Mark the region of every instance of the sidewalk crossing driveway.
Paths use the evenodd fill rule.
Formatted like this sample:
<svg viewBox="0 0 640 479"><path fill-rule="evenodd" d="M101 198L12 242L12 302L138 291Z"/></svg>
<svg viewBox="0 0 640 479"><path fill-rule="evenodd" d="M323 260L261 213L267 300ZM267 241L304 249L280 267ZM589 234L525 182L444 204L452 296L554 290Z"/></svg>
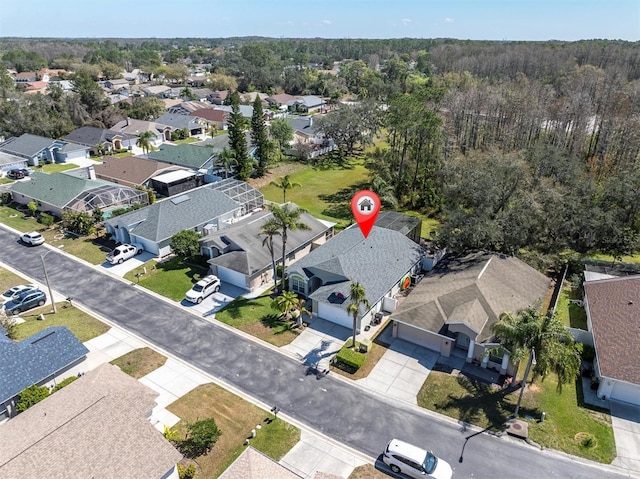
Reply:
<svg viewBox="0 0 640 479"><path fill-rule="evenodd" d="M356 381L361 385L378 393L417 405L417 394L433 368L439 356L437 352L427 349L399 339L394 339L388 349L367 377Z"/></svg>
<svg viewBox="0 0 640 479"><path fill-rule="evenodd" d="M331 358L340 350L351 333L347 328L319 318L314 318L310 325L305 328L298 337L289 344L281 348L288 351L309 365L314 366L320 370L328 369Z"/></svg>

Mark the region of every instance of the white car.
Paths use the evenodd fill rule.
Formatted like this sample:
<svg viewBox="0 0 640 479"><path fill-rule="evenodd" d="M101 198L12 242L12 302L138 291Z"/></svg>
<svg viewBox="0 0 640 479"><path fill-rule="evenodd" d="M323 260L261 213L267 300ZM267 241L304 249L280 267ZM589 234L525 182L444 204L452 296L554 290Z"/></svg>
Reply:
<svg viewBox="0 0 640 479"><path fill-rule="evenodd" d="M22 234L20 238L24 243L32 246L42 245L45 241L44 237L39 233L35 231Z"/></svg>
<svg viewBox="0 0 640 479"><path fill-rule="evenodd" d="M445 461L436 457L432 452L418 447L397 439L393 439L388 444L383 454L383 462L388 465L393 472L397 474L401 473L412 478L423 479L423 478L442 479L451 479L453 472L451 466Z"/></svg>
<svg viewBox="0 0 640 479"><path fill-rule="evenodd" d="M194 285L185 295L185 299L190 302L199 304L208 296L219 291L220 287L220 281L218 277L214 275L210 275L203 278Z"/></svg>
<svg viewBox="0 0 640 479"><path fill-rule="evenodd" d="M110 253L106 257L106 261L113 265L122 263L138 254L142 253L144 250L143 246L137 243L131 244L123 244L118 246Z"/></svg>
<svg viewBox="0 0 640 479"><path fill-rule="evenodd" d="M19 285L11 288L7 290L0 295L0 302L2 303L10 301L14 297L25 291L35 289L38 287L33 284L25 284L23 285Z"/></svg>

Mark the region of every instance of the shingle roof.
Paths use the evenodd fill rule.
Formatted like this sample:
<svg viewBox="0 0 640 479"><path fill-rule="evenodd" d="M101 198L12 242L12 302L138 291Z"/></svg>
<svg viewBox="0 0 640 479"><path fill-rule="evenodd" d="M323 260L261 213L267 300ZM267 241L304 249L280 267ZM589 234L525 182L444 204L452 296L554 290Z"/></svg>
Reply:
<svg viewBox="0 0 640 479"><path fill-rule="evenodd" d="M79 144L92 147L107 142L112 142L114 137L119 137L124 140L136 138L135 136L124 133L119 133L111 130L89 126L83 126L73 131L66 136L65 139Z"/></svg>
<svg viewBox="0 0 640 479"><path fill-rule="evenodd" d="M392 319L427 331L440 332L445 324L463 323L479 334L476 340L480 342L489 340L492 336L491 327L503 312L514 312L524 307L533 306L546 295L549 284L549 279L517 258L479 252L467 255L446 258L439 263L434 270L425 276L422 280L400 304L398 310L390 315Z"/></svg>
<svg viewBox="0 0 640 479"><path fill-rule="evenodd" d="M115 124L110 130L120 133L126 133L136 138L144 131L150 131L156 135L161 134L169 126L154 122L153 122L128 118Z"/></svg>
<svg viewBox="0 0 640 479"><path fill-rule="evenodd" d="M264 236L260 235L260 231L265 222L273 217L270 210L252 215L248 218L233 225L201 239L201 244L205 246L214 246L222 251L226 248L231 248L231 251L211 259L209 263L229 268L249 276L255 275L271 267L271 256L267 247L262 245ZM308 213L302 213L299 221L309 226L311 230L302 230L288 231L287 238L287 253L293 252L325 233L330 227L321 222ZM282 245L281 236L275 236L273 241L276 261L281 257Z"/></svg>
<svg viewBox="0 0 640 479"><path fill-rule="evenodd" d="M20 193L35 200L61 208L65 207L70 202L83 192L102 186L113 184L99 179L93 180L76 176L72 174L60 173L49 174L38 172L33 172L30 177L30 181L21 181L15 183L8 188L13 192Z"/></svg>
<svg viewBox="0 0 640 479"><path fill-rule="evenodd" d="M408 272L420 261L423 253L422 248L402 234L398 232L374 226L366 240L356 224L345 230L292 265L288 270L290 275L296 273L308 278L318 276L325 278L325 284L312 293L310 297L321 302L333 302L332 297L337 293L348 294L350 281L357 281L363 286L368 300L373 306ZM348 305L346 301L340 305L345 309Z"/></svg>
<svg viewBox="0 0 640 479"><path fill-rule="evenodd" d="M31 158L36 156L43 150L52 146L56 140L26 133L18 137L9 138L7 141L0 145L0 151L4 151L18 156Z"/></svg>
<svg viewBox="0 0 640 479"><path fill-rule="evenodd" d="M26 158L22 158L6 152L0 151L0 167L16 163L21 162L26 164L27 160Z"/></svg>
<svg viewBox="0 0 640 479"><path fill-rule="evenodd" d="M190 129L195 126L197 126L197 122L195 118L189 115L185 115L173 113L165 113L155 120L158 122L167 125L173 128L185 128Z"/></svg>
<svg viewBox="0 0 640 479"><path fill-rule="evenodd" d="M297 475L266 455L250 446L249 446L238 457L219 477L219 479L299 479L302 477Z"/></svg>
<svg viewBox="0 0 640 479"><path fill-rule="evenodd" d="M196 169L202 168L213 155L213 151L210 147L191 144L171 145L167 144L163 144L158 151L150 151L147 155L149 159ZM188 116L186 118L192 118Z"/></svg>
<svg viewBox="0 0 640 479"><path fill-rule="evenodd" d="M114 227L119 224L130 225L129 231L136 236L155 242L160 242L170 238L178 232L187 229L192 229L215 219L222 215L240 209L240 205L221 192L205 187L201 187L184 194L162 200L148 206L108 220L104 222Z"/></svg>
<svg viewBox="0 0 640 479"><path fill-rule="evenodd" d="M162 170L176 168L160 162L139 157L120 157L104 156L102 164L96 164L94 168L96 175L104 180L111 181L115 180L119 183L126 184L141 185L157 172Z"/></svg>
<svg viewBox="0 0 640 479"><path fill-rule="evenodd" d="M291 126L295 131L303 133L310 136L316 136L317 130L313 123L312 117L299 117L297 116L284 119L291 125Z"/></svg>
<svg viewBox="0 0 640 479"><path fill-rule="evenodd" d="M60 326L48 328L18 343L1 341L0 346L0 404L12 398L29 386L36 384L59 372L86 355L90 351L65 327Z"/></svg>
<svg viewBox="0 0 640 479"><path fill-rule="evenodd" d="M617 278L584 282L586 300L591 324L598 364L602 376L640 385L640 362L638 358L638 351L640 347L640 276L630 276Z"/></svg>
<svg viewBox="0 0 640 479"><path fill-rule="evenodd" d="M61 478L65 477L113 479L130 478L162 478L183 457L145 417L154 406L157 394L138 381L122 372L115 366L104 364L86 374L64 388L2 425L2 434L11 440L4 441L0 453L0 476L10 478L38 479L42 477Z"/></svg>

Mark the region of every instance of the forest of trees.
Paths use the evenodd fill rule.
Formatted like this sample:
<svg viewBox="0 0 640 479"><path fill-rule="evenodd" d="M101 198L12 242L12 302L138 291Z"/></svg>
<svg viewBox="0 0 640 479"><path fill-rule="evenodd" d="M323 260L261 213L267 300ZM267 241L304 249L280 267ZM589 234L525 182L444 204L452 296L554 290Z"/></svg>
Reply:
<svg viewBox="0 0 640 479"><path fill-rule="evenodd" d="M123 108L106 104L94 79L118 76L124 69L140 68L152 78L183 83L191 65L206 64L212 89L319 95L331 103L346 99L355 101L318 121L317 126L337 143L341 157L363 156L371 174L371 185L389 205L418 210L438 218L442 225L434 240L460 249L481 248L535 257L546 265L555 265L569 253L605 252L617 257L637 250L640 233L640 43L599 40L572 42L492 42L427 39L368 40L364 39L274 39L253 37L220 39L86 40L0 39L0 57L6 66L21 72L45 67L68 69L76 85L72 94L55 90L49 95L24 95L2 68L0 74L0 132L7 137L28 132L57 138L84 124L109 127L125 115L150 119L160 106L142 98ZM269 161L262 156L259 169L266 170ZM338 72L330 71L339 62Z"/></svg>

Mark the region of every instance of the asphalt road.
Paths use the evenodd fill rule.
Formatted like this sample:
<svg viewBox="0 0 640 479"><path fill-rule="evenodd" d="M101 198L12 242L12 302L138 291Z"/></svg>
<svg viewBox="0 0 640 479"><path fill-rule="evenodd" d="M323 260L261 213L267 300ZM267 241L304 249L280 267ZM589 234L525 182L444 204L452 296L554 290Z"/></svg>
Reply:
<svg viewBox="0 0 640 479"><path fill-rule="evenodd" d="M372 457L378 456L390 438L395 437L429 448L452 465L455 477L491 478L502 477L529 478L553 478L628 477L601 466L556 453L540 450L519 442L482 434L472 437L465 446L463 462L459 461L467 437L473 433L418 408L378 396L330 375L318 380L315 376L306 374L306 368L298 362L218 325L209 323L138 288L113 278L53 249L45 259L52 288L65 296L72 296L74 301L148 340L217 378L221 379L262 402L280 407L282 412L315 429ZM45 283L40 255L48 251L43 247L29 248L20 243L15 234L0 227L0 260L26 275Z"/></svg>

